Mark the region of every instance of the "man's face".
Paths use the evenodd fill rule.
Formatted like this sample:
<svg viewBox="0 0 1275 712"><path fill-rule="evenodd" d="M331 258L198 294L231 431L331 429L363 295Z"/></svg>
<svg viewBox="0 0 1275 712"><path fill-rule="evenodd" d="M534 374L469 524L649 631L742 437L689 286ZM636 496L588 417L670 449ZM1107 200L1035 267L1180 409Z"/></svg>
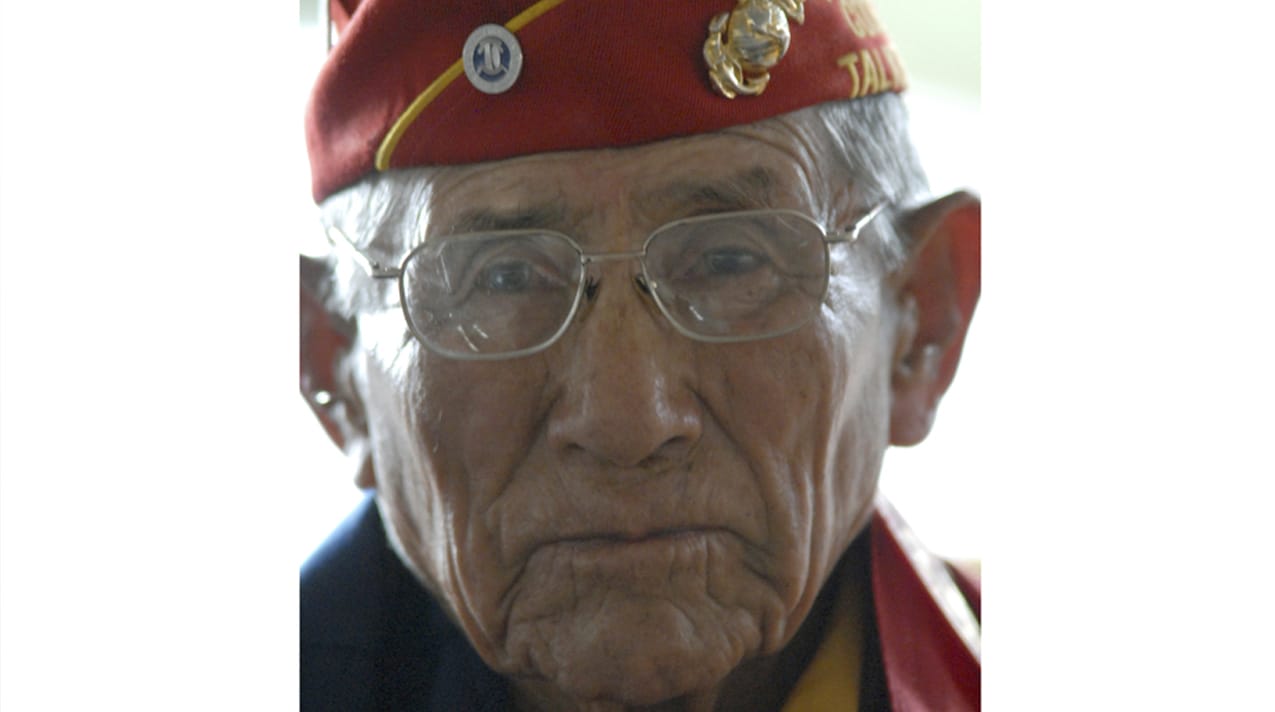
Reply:
<svg viewBox="0 0 1275 712"><path fill-rule="evenodd" d="M487 662L505 675L542 680L578 699L608 698L644 704L711 687L747 657L776 652L792 638L840 555L868 518L888 429L894 318L875 252L868 244L834 247L829 296L815 321L782 337L736 344L703 344L679 334L633 281L641 268L635 260L590 265L597 288L558 343L535 355L495 362L451 361L428 352L411 336L396 304L361 316L358 329L366 358L365 399L380 503L391 537L410 566L442 600ZM758 127L623 150L548 155L434 171L421 219L427 239L473 224L545 227L571 235L587 252L637 250L655 227L692 215L740 209L783 208L801 211L836 229L870 206L853 203L851 186L825 172L810 138L780 120Z"/></svg>

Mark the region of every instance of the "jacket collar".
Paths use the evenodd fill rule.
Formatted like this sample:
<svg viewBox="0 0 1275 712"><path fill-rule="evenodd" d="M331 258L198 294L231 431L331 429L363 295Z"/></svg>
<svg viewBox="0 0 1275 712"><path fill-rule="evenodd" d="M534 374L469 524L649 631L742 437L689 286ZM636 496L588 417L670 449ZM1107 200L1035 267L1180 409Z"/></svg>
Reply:
<svg viewBox="0 0 1275 712"><path fill-rule="evenodd" d="M980 625L944 561L926 551L892 505L878 497L876 512L870 527L872 584L885 678L895 712L923 712L937 710L960 712L980 709L981 679Z"/></svg>

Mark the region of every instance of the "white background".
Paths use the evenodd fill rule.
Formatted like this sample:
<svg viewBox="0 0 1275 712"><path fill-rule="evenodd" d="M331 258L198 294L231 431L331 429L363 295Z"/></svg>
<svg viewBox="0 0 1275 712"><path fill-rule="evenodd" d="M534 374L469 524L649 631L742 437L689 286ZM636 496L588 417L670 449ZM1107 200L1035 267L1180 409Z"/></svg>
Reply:
<svg viewBox="0 0 1275 712"><path fill-rule="evenodd" d="M127 709L285 709L295 707L297 524L318 478L344 477L298 466L302 441L296 383L296 213L280 207L301 116L274 109L294 87L295 7L270 15L264 3L4 3L0 13L0 703L4 710ZM984 292L969 352L932 442L975 433L955 456L978 469L985 608L986 709L992 710L1269 708L1272 634L1270 549L1272 350L1271 112L1265 46L1271 18L1236 2L1189 6L1131 1L1059 5L984 2L981 190L984 200Z"/></svg>

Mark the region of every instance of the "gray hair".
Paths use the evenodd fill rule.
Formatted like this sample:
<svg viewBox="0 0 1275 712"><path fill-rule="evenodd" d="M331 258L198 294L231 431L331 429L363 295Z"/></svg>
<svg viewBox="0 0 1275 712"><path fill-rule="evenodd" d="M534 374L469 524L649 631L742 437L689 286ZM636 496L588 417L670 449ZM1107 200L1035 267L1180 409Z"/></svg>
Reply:
<svg viewBox="0 0 1275 712"><path fill-rule="evenodd" d="M898 207L914 206L929 197L928 181L908 132L908 117L904 103L898 95L889 93L855 100L822 104L810 110L817 119L816 128L828 149L828 158L841 164L852 180L870 196L878 200L883 199Z"/></svg>
<svg viewBox="0 0 1275 712"><path fill-rule="evenodd" d="M898 94L887 94L814 106L782 117L809 132L829 163L828 170L850 183L865 203L888 201L898 209L914 205L929 196L928 182L908 133L906 108ZM326 199L320 208L323 225L338 227L379 262L390 263L402 256L389 252L420 239L419 230L433 185L434 169L427 167L374 174ZM375 289L355 288L367 282L355 275L360 267L331 253L326 258L330 276L328 285L314 285L337 313L351 316L384 297L391 284L381 284ZM876 246L885 269L897 269L905 256L904 234L894 223L899 211L891 211Z"/></svg>

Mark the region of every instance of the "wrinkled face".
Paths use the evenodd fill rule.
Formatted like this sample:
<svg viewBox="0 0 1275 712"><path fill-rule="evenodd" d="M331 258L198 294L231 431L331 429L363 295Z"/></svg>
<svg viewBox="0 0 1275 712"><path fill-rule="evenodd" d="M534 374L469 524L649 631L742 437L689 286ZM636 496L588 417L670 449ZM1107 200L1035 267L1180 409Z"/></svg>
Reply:
<svg viewBox="0 0 1275 712"><path fill-rule="evenodd" d="M599 288L560 340L542 353L506 361L466 362L436 357L413 340L395 302L359 317L366 369L365 395L381 509L399 554L449 608L486 662L505 675L544 681L571 697L645 704L712 687L744 659L777 651L791 639L844 548L867 520L887 437L892 319L869 231L858 245L834 247L830 293L818 319L795 332L767 340L725 345L695 342L677 332L636 284L637 261L606 262L588 267ZM547 227L572 235L587 251L636 250L655 227L690 215L768 207L798 210L839 228L870 206L855 203L845 179L828 176L805 139L783 122L756 127L626 150L547 155L436 171L421 216L426 239L471 223Z"/></svg>

